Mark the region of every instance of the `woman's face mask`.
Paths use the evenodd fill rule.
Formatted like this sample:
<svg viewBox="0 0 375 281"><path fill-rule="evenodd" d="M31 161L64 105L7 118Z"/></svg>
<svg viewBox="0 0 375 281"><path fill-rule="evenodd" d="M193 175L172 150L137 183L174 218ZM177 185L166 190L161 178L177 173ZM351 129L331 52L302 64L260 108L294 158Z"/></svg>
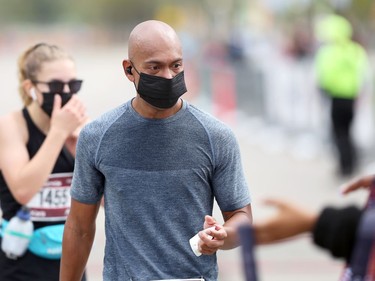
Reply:
<svg viewBox="0 0 375 281"><path fill-rule="evenodd" d="M183 71L179 73L171 79L143 73L139 73L137 69L134 68L140 76L138 84L138 88L136 87L137 92L139 93L140 97L153 106L159 108L170 108L175 105L180 97L187 91L184 79L184 73Z"/></svg>
<svg viewBox="0 0 375 281"><path fill-rule="evenodd" d="M72 97L74 95L70 93L53 93L43 92L43 102L41 106L41 107L46 114L51 117L53 109L55 95L60 95L62 100L61 106L63 107Z"/></svg>

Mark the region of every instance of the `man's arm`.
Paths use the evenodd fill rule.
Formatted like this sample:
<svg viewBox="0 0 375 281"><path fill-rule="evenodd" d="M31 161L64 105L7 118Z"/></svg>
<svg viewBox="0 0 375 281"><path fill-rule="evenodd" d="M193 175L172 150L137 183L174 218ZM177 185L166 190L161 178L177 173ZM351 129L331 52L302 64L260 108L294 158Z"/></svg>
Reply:
<svg viewBox="0 0 375 281"><path fill-rule="evenodd" d="M89 204L84 204L72 199L72 203L69 215L65 224L65 227L63 239L63 244L60 273L60 281L80 281L84 272L94 239L95 235L97 213L100 207L100 201L96 204L91 205Z"/></svg>
<svg viewBox="0 0 375 281"><path fill-rule="evenodd" d="M225 224L224 222L224 227L227 233L227 237L224 241L224 245L220 248L226 250L233 249L239 245L238 226L245 224L252 224L252 210L250 204L242 208L231 212L222 212L224 218Z"/></svg>

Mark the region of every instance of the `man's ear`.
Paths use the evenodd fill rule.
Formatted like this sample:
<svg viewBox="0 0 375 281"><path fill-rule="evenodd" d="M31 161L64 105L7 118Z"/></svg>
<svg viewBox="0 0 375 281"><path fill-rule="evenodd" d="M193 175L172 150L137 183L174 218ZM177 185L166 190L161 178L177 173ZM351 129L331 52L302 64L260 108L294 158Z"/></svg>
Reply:
<svg viewBox="0 0 375 281"><path fill-rule="evenodd" d="M134 77L132 71L132 66L129 60L123 60L122 64L123 66L124 72L128 79L132 82L134 82Z"/></svg>

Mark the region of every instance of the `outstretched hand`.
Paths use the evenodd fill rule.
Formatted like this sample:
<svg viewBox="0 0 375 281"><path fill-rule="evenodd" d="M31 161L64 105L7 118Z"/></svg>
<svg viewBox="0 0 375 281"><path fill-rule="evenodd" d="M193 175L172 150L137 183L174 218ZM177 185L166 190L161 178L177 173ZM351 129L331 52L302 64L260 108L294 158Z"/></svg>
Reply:
<svg viewBox="0 0 375 281"><path fill-rule="evenodd" d="M355 178L347 183L343 184L341 188L341 193L343 194L347 194L358 189L363 188L370 188L374 182L375 178L375 176L373 175L368 175L364 176Z"/></svg>
<svg viewBox="0 0 375 281"><path fill-rule="evenodd" d="M256 244L269 244L295 236L302 233L311 231L313 228L317 219L317 214L293 203L278 199L267 199L263 202L269 206L276 208L276 214L271 217L270 218L258 223L254 222L253 226L255 235Z"/></svg>

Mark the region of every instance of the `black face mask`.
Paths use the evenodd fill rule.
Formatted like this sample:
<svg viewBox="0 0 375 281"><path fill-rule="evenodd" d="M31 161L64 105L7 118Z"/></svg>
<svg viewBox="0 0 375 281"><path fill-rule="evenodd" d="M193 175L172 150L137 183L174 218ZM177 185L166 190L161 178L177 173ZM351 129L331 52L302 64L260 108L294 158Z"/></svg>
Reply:
<svg viewBox="0 0 375 281"><path fill-rule="evenodd" d="M179 73L171 79L169 79L162 77L140 73L136 70L139 74L140 78L137 91L139 93L140 97L153 106L159 108L170 108L176 104L180 96L181 96L187 91L184 79L184 73L183 71Z"/></svg>
<svg viewBox="0 0 375 281"><path fill-rule="evenodd" d="M69 93L45 93L47 92L41 94L43 94L43 102L41 106L41 107L46 114L51 117L53 109L54 100L54 96L57 94L61 96L62 101L61 105L62 107L71 99L73 94Z"/></svg>

